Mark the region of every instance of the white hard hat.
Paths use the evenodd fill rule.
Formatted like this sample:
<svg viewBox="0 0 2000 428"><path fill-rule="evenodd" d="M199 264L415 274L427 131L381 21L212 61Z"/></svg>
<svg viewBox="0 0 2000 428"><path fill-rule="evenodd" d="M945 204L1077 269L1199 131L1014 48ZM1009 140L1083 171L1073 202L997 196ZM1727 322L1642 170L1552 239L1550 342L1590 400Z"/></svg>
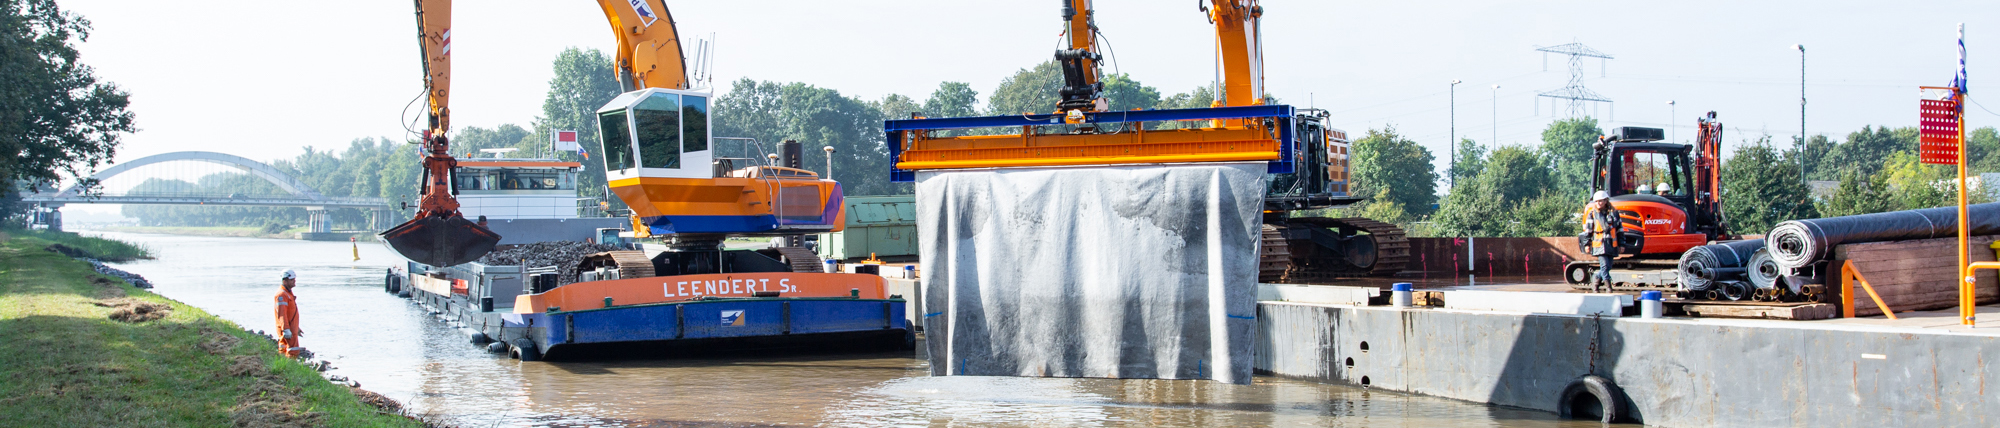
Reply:
<svg viewBox="0 0 2000 428"><path fill-rule="evenodd" d="M1609 198L1608 192L1599 190L1594 193L1592 198L1592 202L1606 200Z"/></svg>
<svg viewBox="0 0 2000 428"><path fill-rule="evenodd" d="M282 279L295 279L297 274L292 270L288 269L282 272Z"/></svg>
<svg viewBox="0 0 2000 428"><path fill-rule="evenodd" d="M1671 186L1667 183L1663 182L1659 183L1655 186L1655 193L1662 194L1666 194L1671 192Z"/></svg>

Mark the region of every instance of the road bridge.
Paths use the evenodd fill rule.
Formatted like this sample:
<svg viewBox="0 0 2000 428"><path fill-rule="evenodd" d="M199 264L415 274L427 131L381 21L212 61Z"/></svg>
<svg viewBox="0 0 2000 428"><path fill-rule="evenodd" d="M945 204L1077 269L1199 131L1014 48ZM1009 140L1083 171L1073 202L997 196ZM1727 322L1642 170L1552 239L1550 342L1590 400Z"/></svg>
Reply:
<svg viewBox="0 0 2000 428"><path fill-rule="evenodd" d="M246 158L223 153L200 151L183 151L148 156L124 162L94 173L89 178L98 183L139 168L157 164L194 162L223 165L271 183L283 191L284 195L217 194L196 192L90 193L80 185L73 185L53 193L22 193L22 202L54 210L68 204L137 204L290 207L303 207L309 210L308 233L328 233L331 229L325 209L334 208L352 208L370 210L370 229L380 229L388 226L393 212L388 200L381 198L329 197L303 181L267 164ZM60 227L59 215L45 216L56 219L51 226Z"/></svg>

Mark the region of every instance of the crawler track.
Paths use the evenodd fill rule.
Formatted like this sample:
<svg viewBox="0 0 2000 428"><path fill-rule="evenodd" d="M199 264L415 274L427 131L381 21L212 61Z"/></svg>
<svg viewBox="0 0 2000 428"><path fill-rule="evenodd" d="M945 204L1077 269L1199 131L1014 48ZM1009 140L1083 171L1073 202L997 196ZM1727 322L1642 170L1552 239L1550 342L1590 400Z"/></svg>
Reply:
<svg viewBox="0 0 2000 428"><path fill-rule="evenodd" d="M1361 218L1290 218L1278 223L1263 225L1259 281L1278 283L1309 283L1363 276L1387 276L1403 271L1410 257L1410 245L1403 230L1392 224Z"/></svg>

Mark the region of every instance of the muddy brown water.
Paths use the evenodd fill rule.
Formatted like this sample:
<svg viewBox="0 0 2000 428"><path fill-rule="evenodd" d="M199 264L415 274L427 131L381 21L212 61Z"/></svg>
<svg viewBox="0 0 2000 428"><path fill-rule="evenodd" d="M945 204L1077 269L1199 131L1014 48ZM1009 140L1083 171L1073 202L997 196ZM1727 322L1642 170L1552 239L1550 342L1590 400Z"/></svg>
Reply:
<svg viewBox="0 0 2000 428"><path fill-rule="evenodd" d="M388 250L372 243L359 244L361 261L354 261L349 243L116 233L100 234L152 247L159 259L116 265L157 283L155 291L253 329L270 330L279 271L298 270L303 344L334 365L329 374L348 377L422 415L461 426L1240 426L1584 427L1598 423L1558 420L1549 413L1260 375L1250 386L1191 381L928 376L926 363L915 353L771 355L561 363L516 361L484 352L407 301L381 292L380 283L385 268L399 263Z"/></svg>

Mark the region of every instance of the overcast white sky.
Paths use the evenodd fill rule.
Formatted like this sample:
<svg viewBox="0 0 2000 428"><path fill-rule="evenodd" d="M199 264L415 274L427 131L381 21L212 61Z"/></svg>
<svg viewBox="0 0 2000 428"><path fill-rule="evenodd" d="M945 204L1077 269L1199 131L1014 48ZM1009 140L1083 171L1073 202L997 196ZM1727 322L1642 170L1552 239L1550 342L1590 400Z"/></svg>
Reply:
<svg viewBox="0 0 2000 428"><path fill-rule="evenodd" d="M1566 57L1539 54L1534 48L1578 41L1617 58L1586 61L1586 87L1617 102L1596 109L1605 127L1675 125L1689 139L1696 114L1714 109L1731 129L1729 141L1769 132L1782 142L1799 132L1799 56L1792 44L1806 45L1807 131L1842 136L1865 125L1912 126L1916 121L1916 85L1946 85L1956 66L1954 25L1966 21L1972 82L2000 77L2000 21L1969 18L2000 16L2000 1L1730 1L1630 2L1598 1L1264 1L1268 91L1288 103L1332 110L1334 125L1356 133L1391 125L1435 151L1442 165L1450 127L1449 81L1457 78L1457 133L1487 143L1535 143L1546 123L1559 117L1536 93L1565 86L1568 76ZM400 112L422 90L411 0L228 1L71 0L59 5L92 20L96 31L80 49L99 76L130 90L140 132L127 137L119 159L183 150L219 151L261 160L294 157L305 147L340 148L356 137L401 137ZM894 92L921 100L942 81L967 81L984 96L1014 71L1051 58L1061 28L1054 1L757 1L695 2L666 0L685 40L717 36L714 72L723 84L740 78L809 83L872 101ZM610 51L612 36L594 1L481 0L460 2L454 9L454 126L527 125L540 111L554 55L569 45ZM1212 29L1189 1L1098 0L1098 22L1116 57L1115 69L1171 95L1212 82ZM2000 117L1972 107L1970 126L1992 126Z"/></svg>

